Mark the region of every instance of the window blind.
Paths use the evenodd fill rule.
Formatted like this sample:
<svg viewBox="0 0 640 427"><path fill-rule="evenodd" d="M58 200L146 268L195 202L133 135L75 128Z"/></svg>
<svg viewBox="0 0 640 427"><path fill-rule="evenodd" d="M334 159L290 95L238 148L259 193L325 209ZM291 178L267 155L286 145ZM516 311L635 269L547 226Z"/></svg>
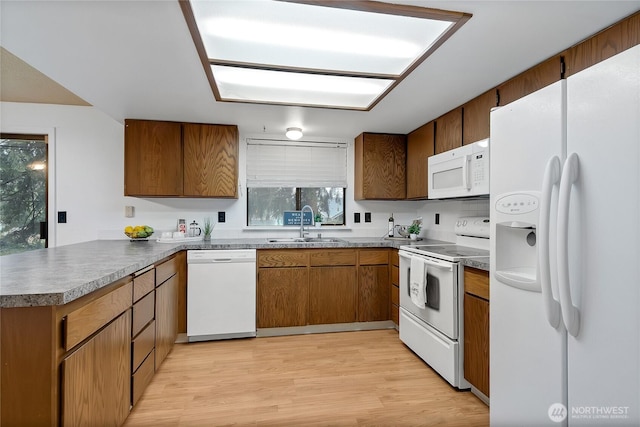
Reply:
<svg viewBox="0 0 640 427"><path fill-rule="evenodd" d="M247 138L247 187L302 187L306 188L325 187L332 187L347 188L347 143L302 141L268 140L253 139Z"/></svg>

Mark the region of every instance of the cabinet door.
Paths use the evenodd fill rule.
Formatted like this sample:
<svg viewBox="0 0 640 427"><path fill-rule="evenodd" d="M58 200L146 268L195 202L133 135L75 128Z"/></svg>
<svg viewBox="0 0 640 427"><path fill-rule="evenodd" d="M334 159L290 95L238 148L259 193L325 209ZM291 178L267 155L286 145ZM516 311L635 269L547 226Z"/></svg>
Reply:
<svg viewBox="0 0 640 427"><path fill-rule="evenodd" d="M492 89L477 97L463 105L463 145L470 144L480 140L485 139L490 137L490 114L491 108L497 106L497 89Z"/></svg>
<svg viewBox="0 0 640 427"><path fill-rule="evenodd" d="M435 137L435 155L462 146L462 108L460 107L447 113L436 120Z"/></svg>
<svg viewBox="0 0 640 427"><path fill-rule="evenodd" d="M356 297L357 283L355 266L339 266L335 267L311 267L309 282L309 324L320 324L347 323L356 321Z"/></svg>
<svg viewBox="0 0 640 427"><path fill-rule="evenodd" d="M183 128L184 164L184 195L195 197L218 197L237 198L238 152L238 131L236 126L230 125L213 125L184 123Z"/></svg>
<svg viewBox="0 0 640 427"><path fill-rule="evenodd" d="M257 291L257 327L261 328L303 326L307 324L309 285L309 276L307 267L289 267L285 268L259 268Z"/></svg>
<svg viewBox="0 0 640 427"><path fill-rule="evenodd" d="M465 292L464 299L464 377L468 381L484 394L489 397L489 302Z"/></svg>
<svg viewBox="0 0 640 427"><path fill-rule="evenodd" d="M125 196L179 196L183 194L182 144L180 123L126 119L125 124L125 157L124 161L125 187L124 192Z"/></svg>
<svg viewBox="0 0 640 427"><path fill-rule="evenodd" d="M531 68L502 84L498 87L499 99L499 105L503 106L545 87L560 80L562 75L562 68L561 57L558 55L543 62Z"/></svg>
<svg viewBox="0 0 640 427"><path fill-rule="evenodd" d="M107 425L119 426L123 424L129 413L130 403L131 347L131 312L128 310L111 323L62 362L62 424L66 426Z"/></svg>
<svg viewBox="0 0 640 427"><path fill-rule="evenodd" d="M428 163L427 161L428 157L434 154L434 122L429 122L409 134L407 138L407 157L406 164L407 190L406 199L426 199L428 196Z"/></svg>
<svg viewBox="0 0 640 427"><path fill-rule="evenodd" d="M177 306L178 284L178 273L174 275L163 283L163 284L156 288L156 346L155 369L157 370L173 347L177 337Z"/></svg>
<svg viewBox="0 0 640 427"><path fill-rule="evenodd" d="M355 186L354 195L356 200L370 199L385 200L405 199L406 195L406 135L381 134L363 133L355 139L355 163L354 167L355 175Z"/></svg>
<svg viewBox="0 0 640 427"><path fill-rule="evenodd" d="M359 267L358 306L358 321L363 322L389 320L389 269L387 265L368 265Z"/></svg>

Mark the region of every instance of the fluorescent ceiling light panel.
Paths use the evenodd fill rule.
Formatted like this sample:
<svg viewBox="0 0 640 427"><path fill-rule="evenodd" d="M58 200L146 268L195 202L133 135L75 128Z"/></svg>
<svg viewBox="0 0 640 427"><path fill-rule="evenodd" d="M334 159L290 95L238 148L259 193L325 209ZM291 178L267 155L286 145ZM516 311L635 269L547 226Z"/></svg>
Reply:
<svg viewBox="0 0 640 427"><path fill-rule="evenodd" d="M468 14L368 1L351 2L329 1L273 1L265 0L243 1L215 1L193 0L180 2L203 64L212 66L207 73L217 100L286 104L322 106L334 108L369 109L425 59L469 18ZM243 88L240 77L229 78L229 68L283 72L287 79L294 80L292 75L336 77L320 79L324 93L317 102L305 96L320 90L296 89L294 81L287 87L273 86L272 94L277 95L277 90L300 91L298 95L291 93L266 100L269 92L265 86L271 77L257 77ZM376 87L372 97L367 98L361 87ZM335 84L331 89L326 86L327 82ZM260 88L252 95L254 88Z"/></svg>
<svg viewBox="0 0 640 427"><path fill-rule="evenodd" d="M293 105L328 106L350 108L365 108L393 84L394 80L313 74L212 65L212 69L221 98L226 100L247 101Z"/></svg>

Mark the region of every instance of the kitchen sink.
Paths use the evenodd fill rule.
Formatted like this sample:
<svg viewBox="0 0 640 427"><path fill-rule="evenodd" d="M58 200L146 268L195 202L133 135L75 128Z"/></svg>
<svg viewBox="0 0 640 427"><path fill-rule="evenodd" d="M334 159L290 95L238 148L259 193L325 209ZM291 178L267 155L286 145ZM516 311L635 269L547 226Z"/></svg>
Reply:
<svg viewBox="0 0 640 427"><path fill-rule="evenodd" d="M336 238L317 238L307 237L305 238L271 238L267 239L267 243L336 243L345 242L344 240Z"/></svg>

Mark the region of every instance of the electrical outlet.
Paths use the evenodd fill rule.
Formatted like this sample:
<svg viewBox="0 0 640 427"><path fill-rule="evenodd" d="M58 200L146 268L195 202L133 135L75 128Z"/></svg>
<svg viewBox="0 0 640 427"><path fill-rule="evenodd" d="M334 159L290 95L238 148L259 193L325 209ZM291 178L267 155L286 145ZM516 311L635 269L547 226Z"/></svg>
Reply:
<svg viewBox="0 0 640 427"><path fill-rule="evenodd" d="M125 217L129 218L133 218L135 215L135 211L134 206L125 206Z"/></svg>
<svg viewBox="0 0 640 427"><path fill-rule="evenodd" d="M226 215L225 211L219 211L218 214L218 222L220 223L224 223L226 220Z"/></svg>
<svg viewBox="0 0 640 427"><path fill-rule="evenodd" d="M359 212L355 212L354 215L354 223L360 223L361 221L361 216Z"/></svg>
<svg viewBox="0 0 640 427"><path fill-rule="evenodd" d="M369 212L365 212L365 221L366 223L370 223L371 221L371 213Z"/></svg>
<svg viewBox="0 0 640 427"><path fill-rule="evenodd" d="M439 213L435 213L435 225L439 225L440 219L440 215Z"/></svg>
<svg viewBox="0 0 640 427"><path fill-rule="evenodd" d="M58 223L67 223L67 212L65 211L58 211Z"/></svg>

